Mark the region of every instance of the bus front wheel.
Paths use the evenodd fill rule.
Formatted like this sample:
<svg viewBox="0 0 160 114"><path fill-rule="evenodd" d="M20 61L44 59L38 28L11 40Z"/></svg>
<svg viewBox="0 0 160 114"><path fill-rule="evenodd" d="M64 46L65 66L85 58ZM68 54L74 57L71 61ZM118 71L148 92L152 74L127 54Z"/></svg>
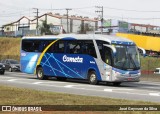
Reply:
<svg viewBox="0 0 160 114"><path fill-rule="evenodd" d="M95 71L89 71L88 76L89 83L95 85L98 83L96 73Z"/></svg>
<svg viewBox="0 0 160 114"><path fill-rule="evenodd" d="M43 68L42 67L38 67L36 71L37 77L38 79L42 80L46 79L45 74L44 76Z"/></svg>

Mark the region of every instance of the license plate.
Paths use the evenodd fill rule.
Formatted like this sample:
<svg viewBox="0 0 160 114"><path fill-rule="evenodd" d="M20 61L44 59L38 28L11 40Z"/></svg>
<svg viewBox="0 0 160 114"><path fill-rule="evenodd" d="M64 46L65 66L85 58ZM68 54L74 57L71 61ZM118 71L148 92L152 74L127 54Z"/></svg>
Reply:
<svg viewBox="0 0 160 114"><path fill-rule="evenodd" d="M128 81L131 81L132 79L133 78L128 78Z"/></svg>

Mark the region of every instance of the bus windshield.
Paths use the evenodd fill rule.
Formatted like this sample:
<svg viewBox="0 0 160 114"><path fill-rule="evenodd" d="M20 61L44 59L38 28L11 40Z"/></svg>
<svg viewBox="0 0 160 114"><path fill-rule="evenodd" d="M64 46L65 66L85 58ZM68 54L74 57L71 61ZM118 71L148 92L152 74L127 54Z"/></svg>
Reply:
<svg viewBox="0 0 160 114"><path fill-rule="evenodd" d="M117 51L116 55L113 59L113 66L120 69L127 70L136 70L140 69L140 63L138 49L137 50L136 46L132 46L120 45L115 45L116 51Z"/></svg>

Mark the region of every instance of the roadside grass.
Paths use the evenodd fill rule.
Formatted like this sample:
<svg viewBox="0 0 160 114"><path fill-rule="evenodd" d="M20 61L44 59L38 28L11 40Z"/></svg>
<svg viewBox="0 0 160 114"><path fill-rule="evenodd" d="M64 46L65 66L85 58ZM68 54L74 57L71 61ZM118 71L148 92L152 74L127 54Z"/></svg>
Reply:
<svg viewBox="0 0 160 114"><path fill-rule="evenodd" d="M20 50L20 44L21 38L11 38L1 37L0 40L0 59L3 59L10 58L19 60Z"/></svg>
<svg viewBox="0 0 160 114"><path fill-rule="evenodd" d="M160 105L160 103L151 102L137 101L120 99L106 98L90 96L73 95L69 94L58 93L43 91L34 90L30 89L19 88L7 86L0 86L0 105L107 105L130 105ZM45 111L41 112L12 112L12 114L18 114L16 113L23 114L33 113L36 114L47 114L45 113L54 114L157 114L160 112L156 111ZM6 114L10 114L10 112L5 112Z"/></svg>
<svg viewBox="0 0 160 114"><path fill-rule="evenodd" d="M146 70L153 71L156 69L154 68L160 67L160 56L159 58L155 57L141 57L141 69L143 70L145 70L148 71Z"/></svg>

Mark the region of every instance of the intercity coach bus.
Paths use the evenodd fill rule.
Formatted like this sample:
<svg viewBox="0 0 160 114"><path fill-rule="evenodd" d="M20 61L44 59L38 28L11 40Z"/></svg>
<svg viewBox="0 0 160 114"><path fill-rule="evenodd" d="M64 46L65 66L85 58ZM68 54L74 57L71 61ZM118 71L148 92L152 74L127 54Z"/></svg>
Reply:
<svg viewBox="0 0 160 114"><path fill-rule="evenodd" d="M94 34L96 35L86 34L87 35L66 34L61 34L63 35L47 36L23 37L21 43L21 58L20 56L21 71L25 73L29 73L36 74L38 79L42 80L50 77L55 77L59 80L64 80L68 78L81 79L88 80L90 84L96 84L101 81L111 82L115 85L119 85L123 82L138 82L141 74L140 69L140 62L138 49L135 43L131 40L115 36L103 35Z"/></svg>

